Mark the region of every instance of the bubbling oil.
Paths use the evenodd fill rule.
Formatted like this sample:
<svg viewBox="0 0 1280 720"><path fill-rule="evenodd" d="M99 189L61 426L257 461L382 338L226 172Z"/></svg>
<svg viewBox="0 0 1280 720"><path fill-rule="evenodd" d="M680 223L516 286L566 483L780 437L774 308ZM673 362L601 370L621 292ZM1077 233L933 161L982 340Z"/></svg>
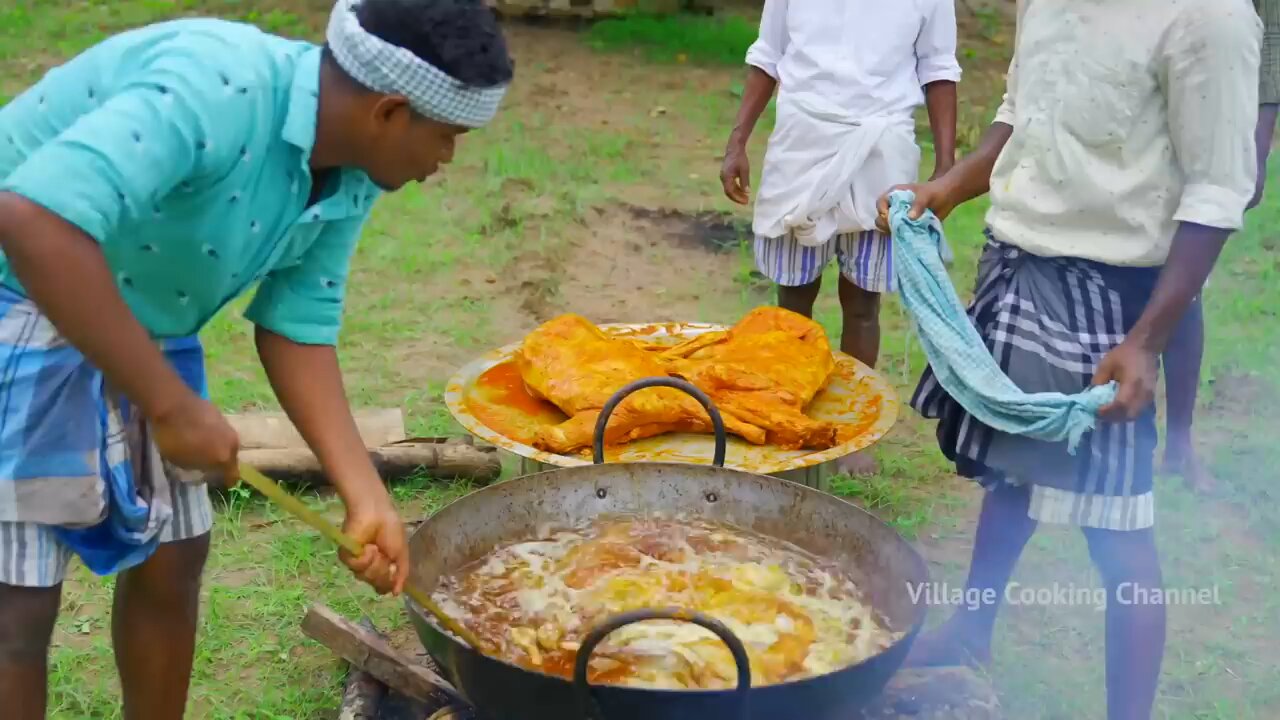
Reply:
<svg viewBox="0 0 1280 720"><path fill-rule="evenodd" d="M536 538L507 544L443 579L433 598L477 635L497 655L529 669L569 679L582 640L592 627L618 613L647 608L673 608L698 611L725 623L744 644L750 659L753 685L770 685L825 674L852 665L885 649L899 638L872 609L850 577L836 565L785 542L734 527L698 519L629 516L599 518L574 528L545 528ZM736 668L728 648L708 630L681 621L655 620L627 626L612 633L593 653L588 674L591 683L672 689L730 688L736 681Z"/></svg>

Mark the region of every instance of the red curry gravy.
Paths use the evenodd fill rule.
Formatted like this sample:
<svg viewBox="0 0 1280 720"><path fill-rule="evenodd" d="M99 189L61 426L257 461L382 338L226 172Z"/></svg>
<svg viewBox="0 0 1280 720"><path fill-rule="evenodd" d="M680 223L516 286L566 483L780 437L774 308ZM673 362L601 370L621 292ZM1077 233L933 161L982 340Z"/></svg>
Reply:
<svg viewBox="0 0 1280 720"><path fill-rule="evenodd" d="M508 360L493 366L478 377L474 389L465 400L466 409L477 419L493 430L518 442L530 445L539 426L558 424L567 420L567 416L551 403L533 396L527 389L514 360Z"/></svg>

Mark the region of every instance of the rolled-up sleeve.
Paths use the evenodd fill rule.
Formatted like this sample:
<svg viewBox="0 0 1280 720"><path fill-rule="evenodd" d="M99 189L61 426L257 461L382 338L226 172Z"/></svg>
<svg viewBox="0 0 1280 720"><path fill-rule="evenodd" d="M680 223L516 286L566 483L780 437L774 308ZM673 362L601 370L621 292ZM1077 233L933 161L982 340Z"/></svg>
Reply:
<svg viewBox="0 0 1280 720"><path fill-rule="evenodd" d="M776 80L779 79L778 65L786 51L789 39L787 29L788 0L766 0L762 14L758 38L749 48L746 57L746 63L760 69Z"/></svg>
<svg viewBox="0 0 1280 720"><path fill-rule="evenodd" d="M362 215L329 223L295 265L270 273L264 280L246 312L246 317L254 324L297 343L307 345L336 345L339 337L350 264L361 232L368 215L367 211Z"/></svg>
<svg viewBox="0 0 1280 720"><path fill-rule="evenodd" d="M1016 119L1016 104L1013 91L1016 69L1016 56L1009 68L1006 83L1006 89L999 107L997 108L993 122L1014 126Z"/></svg>
<svg viewBox="0 0 1280 720"><path fill-rule="evenodd" d="M1258 76L1260 65L1261 23L1257 15L1243 3L1197 4L1183 13L1172 28L1163 59L1171 137L1186 182L1174 220L1223 229L1238 229L1243 223L1244 212L1255 191L1257 163L1254 137L1258 104Z"/></svg>
<svg viewBox="0 0 1280 720"><path fill-rule="evenodd" d="M916 42L917 71L921 86L940 81L957 82L961 79L961 68L956 57L957 43L957 27L954 0L934 0L932 9L926 17Z"/></svg>
<svg viewBox="0 0 1280 720"><path fill-rule="evenodd" d="M246 115L242 106L226 113L218 100L202 90L199 78L193 77L189 68L176 63L171 68L161 63L88 111L56 137L33 152L0 183L0 190L11 192L31 200L81 229L100 243L110 242L121 223L147 215L157 200L196 177L215 174L234 163L229 142L221 139L238 133ZM91 106L94 102L94 87L75 88Z"/></svg>
<svg viewBox="0 0 1280 720"><path fill-rule="evenodd" d="M1259 0L1258 8L1263 24L1263 35L1259 89L1259 103L1265 105L1280 104L1280 0Z"/></svg>

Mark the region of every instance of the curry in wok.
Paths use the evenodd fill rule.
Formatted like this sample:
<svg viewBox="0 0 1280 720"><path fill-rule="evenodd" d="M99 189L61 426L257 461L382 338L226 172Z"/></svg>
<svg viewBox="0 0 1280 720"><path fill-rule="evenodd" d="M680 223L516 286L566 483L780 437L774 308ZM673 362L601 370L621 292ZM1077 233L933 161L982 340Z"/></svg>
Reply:
<svg viewBox="0 0 1280 720"><path fill-rule="evenodd" d="M832 561L825 561L787 543L720 523L694 519L624 516L594 519L577 527L544 530L539 536L503 546L442 579L434 599L503 658L534 671L570 678L583 636L596 624L620 613L645 608L674 607L701 612L727 625L747 648L753 685L768 685L822 675L842 669L883 651L899 638L867 604L856 586ZM726 645L704 628L684 622L656 620L627 626L612 633L590 658L589 675L591 683L667 689L733 688L737 675L734 660Z"/></svg>

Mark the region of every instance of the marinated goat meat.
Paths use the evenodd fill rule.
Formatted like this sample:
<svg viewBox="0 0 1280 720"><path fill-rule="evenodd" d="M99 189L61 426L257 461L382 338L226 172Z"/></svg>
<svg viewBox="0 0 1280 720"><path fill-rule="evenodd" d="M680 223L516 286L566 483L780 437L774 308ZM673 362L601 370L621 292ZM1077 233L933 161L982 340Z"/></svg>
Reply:
<svg viewBox="0 0 1280 720"><path fill-rule="evenodd" d="M850 426L809 418L803 411L827 384L835 365L826 334L821 326L809 318L777 307L763 307L752 311L729 330L701 335L662 353L662 360L669 374L686 379L707 394L724 415L767 430L767 443L786 449L827 449L845 441L855 431Z"/></svg>
<svg viewBox="0 0 1280 720"><path fill-rule="evenodd" d="M564 454L589 448L598 415L609 398L629 383L646 378L672 376L685 379L709 395L723 416L727 431L757 445L770 444L785 449L829 449L844 441L855 432L851 426L809 418L804 409L827 384L836 366L823 328L811 319L773 306L756 309L727 331L707 333L673 347L609 335L583 317L571 314L560 316L537 328L525 339L514 360L528 392L553 404L570 417L566 422L538 428L531 444L538 449ZM671 432L712 433L710 417L695 399L676 389L654 387L634 394L622 402L610 419L605 439L610 446Z"/></svg>
<svg viewBox="0 0 1280 720"><path fill-rule="evenodd" d="M611 396L633 381L668 375L659 354L632 340L612 337L581 316L570 314L555 318L534 330L525 340L514 358L529 392L558 406L570 419L560 424L538 428L533 441L534 448L562 454L589 448L600 412ZM605 432L605 444L614 445L671 432L712 432L710 416L695 399L677 389L651 388L630 395L614 411ZM765 430L728 416L724 417L727 430L756 445L765 443Z"/></svg>

